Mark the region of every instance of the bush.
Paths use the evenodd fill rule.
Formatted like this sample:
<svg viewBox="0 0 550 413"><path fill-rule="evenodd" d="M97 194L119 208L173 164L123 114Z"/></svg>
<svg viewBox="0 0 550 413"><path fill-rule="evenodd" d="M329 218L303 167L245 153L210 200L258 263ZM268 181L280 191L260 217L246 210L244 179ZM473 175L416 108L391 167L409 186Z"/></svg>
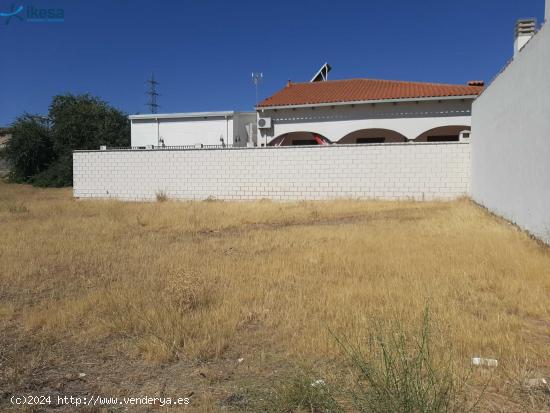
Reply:
<svg viewBox="0 0 550 413"><path fill-rule="evenodd" d="M11 126L12 137L7 143L5 148L2 152L2 157L6 158L9 162L11 169L9 176L11 181L21 183L30 182L33 176L45 170L51 162L54 156L53 141L50 132L44 120L40 117L28 114L24 114L16 119L16 120Z"/></svg>
<svg viewBox="0 0 550 413"><path fill-rule="evenodd" d="M72 184L72 153L62 155L51 163L48 168L32 177L30 181L34 186L43 187L63 187Z"/></svg>
<svg viewBox="0 0 550 413"><path fill-rule="evenodd" d="M102 100L87 94L81 95L56 95L52 100L49 110L49 116L53 125L52 130L56 153L60 154L67 151L82 149L98 149L100 145L115 146L128 146L130 142L130 126L126 114L112 107Z"/></svg>
<svg viewBox="0 0 550 413"><path fill-rule="evenodd" d="M370 336L366 351L338 340L358 374L357 386L351 391L353 403L359 412L380 413L439 413L472 411L477 403L467 406L464 389L468 377L458 378L451 357L451 352L447 350L447 357L438 356L433 348L429 313L426 308L418 337L411 337L405 333L401 323L396 323L387 329L380 325L374 334Z"/></svg>
<svg viewBox="0 0 550 413"><path fill-rule="evenodd" d="M159 202L165 202L169 200L167 193L163 191L158 191L156 194L156 200Z"/></svg>
<svg viewBox="0 0 550 413"><path fill-rule="evenodd" d="M38 186L72 186L72 151L80 149L98 149L100 145L115 146L127 146L130 142L130 126L126 115L100 99L87 95L74 95L68 94L53 97L47 117L35 116L26 114L18 118L11 126L12 136L3 154L13 168L9 178L13 182L28 182Z"/></svg>
<svg viewBox="0 0 550 413"><path fill-rule="evenodd" d="M459 375L453 361L453 352L448 348L436 348L432 339L432 327L427 307L423 315L421 328L418 334L408 334L401 323L397 321L385 325L375 320L375 328L363 345L353 345L346 339L336 338L349 362L346 367L351 367L351 381L345 376L335 385L329 385L317 375L302 369L279 380L277 385L267 393L260 392L259 403L255 410L270 412L338 412L349 411L369 413L460 413L474 411L484 393L484 388L475 401L470 399L466 391L470 375ZM251 387L248 392L255 393Z"/></svg>

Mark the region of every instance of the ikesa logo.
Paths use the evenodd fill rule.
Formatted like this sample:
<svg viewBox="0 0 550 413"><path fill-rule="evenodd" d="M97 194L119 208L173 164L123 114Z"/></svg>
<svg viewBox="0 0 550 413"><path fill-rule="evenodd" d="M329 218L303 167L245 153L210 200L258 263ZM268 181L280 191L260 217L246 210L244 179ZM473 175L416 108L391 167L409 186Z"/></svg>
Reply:
<svg viewBox="0 0 550 413"><path fill-rule="evenodd" d="M8 25L12 19L17 19L21 21L23 21L22 15L21 15L24 9L25 8L21 5L17 7L16 6L12 4L10 10L5 12L0 12L0 17L4 17L6 18L5 23L5 25Z"/></svg>
<svg viewBox="0 0 550 413"><path fill-rule="evenodd" d="M0 11L0 17L5 17L5 25L7 25L13 20L18 20L22 22L39 23L55 23L64 22L64 9L54 8L43 8L30 5L25 6L12 4L10 9L7 11Z"/></svg>

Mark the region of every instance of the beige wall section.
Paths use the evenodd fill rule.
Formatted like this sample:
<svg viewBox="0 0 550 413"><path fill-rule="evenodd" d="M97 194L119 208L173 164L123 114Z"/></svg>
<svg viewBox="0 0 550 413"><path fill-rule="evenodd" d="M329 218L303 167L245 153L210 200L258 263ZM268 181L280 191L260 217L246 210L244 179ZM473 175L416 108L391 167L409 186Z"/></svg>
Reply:
<svg viewBox="0 0 550 413"><path fill-rule="evenodd" d="M163 192L173 199L204 199L211 197L222 199L247 200L266 198L278 200L316 200L341 198L398 200L403 199L427 200L432 199L453 199L467 194L469 186L470 145L466 143L423 144L419 142L370 145L333 145L329 146L202 150L137 150L115 151L78 151L74 153L74 196L81 198L113 198L125 200L154 200L157 192Z"/></svg>

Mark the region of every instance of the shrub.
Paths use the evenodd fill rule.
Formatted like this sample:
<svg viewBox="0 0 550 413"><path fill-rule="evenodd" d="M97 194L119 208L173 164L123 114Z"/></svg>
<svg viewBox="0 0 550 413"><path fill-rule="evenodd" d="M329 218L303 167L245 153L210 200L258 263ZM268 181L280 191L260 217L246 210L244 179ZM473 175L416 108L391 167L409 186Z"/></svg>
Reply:
<svg viewBox="0 0 550 413"><path fill-rule="evenodd" d="M163 191L158 191L156 194L156 200L159 202L165 202L169 199L167 194Z"/></svg>
<svg viewBox="0 0 550 413"><path fill-rule="evenodd" d="M34 186L43 187L63 187L72 184L72 153L66 153L51 163L48 168L32 177L30 181Z"/></svg>
<svg viewBox="0 0 550 413"><path fill-rule="evenodd" d="M22 203L18 203L20 204L13 204L8 206L8 211L13 214L25 214L29 213L29 209Z"/></svg>
<svg viewBox="0 0 550 413"><path fill-rule="evenodd" d="M12 169L10 176L11 182L28 182L38 186L72 186L72 151L80 149L98 149L100 145L117 146L128 146L130 141L130 126L126 115L99 99L89 95L75 95L67 94L53 97L48 116L39 116L26 114L18 118L11 126L12 137L1 155L7 159Z"/></svg>
<svg viewBox="0 0 550 413"><path fill-rule="evenodd" d="M2 153L2 157L6 158L9 162L11 169L9 176L11 181L21 183L30 182L33 176L47 169L54 156L53 142L50 131L42 118L28 114L24 114L16 119L10 129L12 136Z"/></svg>
<svg viewBox="0 0 550 413"><path fill-rule="evenodd" d="M412 337L406 333L400 323L395 323L387 329L380 325L370 337L365 351L342 340L338 340L358 374L356 387L351 390L352 401L358 411L373 413L435 413L464 412L473 410L477 402L467 406L464 389L468 377L459 378L455 371L450 350L444 358L433 349L429 312L426 308L418 337Z"/></svg>
<svg viewBox="0 0 550 413"><path fill-rule="evenodd" d="M117 146L125 146L130 144L130 126L126 114L114 108L104 101L88 94L78 95L67 94L53 97L49 110L49 116L53 124L52 129L56 153L60 154L64 152L79 149L98 149L100 145Z"/></svg>
<svg viewBox="0 0 550 413"><path fill-rule="evenodd" d="M398 320L385 325L375 320L375 327L364 345L353 345L346 339L336 337L351 367L352 381L343 380L334 387L327 384L316 375L302 371L279 380L279 384L261 397L265 404L256 410L275 412L334 412L353 411L368 413L460 413L474 411L484 392L484 388L476 400L468 399L466 391L470 375L460 375L453 361L453 352L448 348L436 347L432 338L432 327L427 307L423 315L421 328L418 334L409 334Z"/></svg>

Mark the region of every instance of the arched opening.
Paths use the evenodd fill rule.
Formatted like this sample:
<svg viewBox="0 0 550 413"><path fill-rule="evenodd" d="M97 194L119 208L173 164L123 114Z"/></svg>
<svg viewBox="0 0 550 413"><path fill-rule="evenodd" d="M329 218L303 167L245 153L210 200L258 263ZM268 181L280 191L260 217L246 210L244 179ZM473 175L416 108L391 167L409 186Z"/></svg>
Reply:
<svg viewBox="0 0 550 413"><path fill-rule="evenodd" d="M283 134L271 140L268 144L268 146L294 146L317 145L327 145L331 143L331 141L325 137L317 133L311 132L291 132L289 133Z"/></svg>
<svg viewBox="0 0 550 413"><path fill-rule="evenodd" d="M446 126L434 128L427 131L418 136L415 140L417 142L458 142L460 139L460 134L471 130L470 126L460 125L454 125L452 126Z"/></svg>
<svg viewBox="0 0 550 413"><path fill-rule="evenodd" d="M405 136L395 131L387 129L382 129L372 128L370 129L366 129L358 130L346 135L337 142L339 144L354 144L375 143L398 142L404 142L407 140Z"/></svg>

